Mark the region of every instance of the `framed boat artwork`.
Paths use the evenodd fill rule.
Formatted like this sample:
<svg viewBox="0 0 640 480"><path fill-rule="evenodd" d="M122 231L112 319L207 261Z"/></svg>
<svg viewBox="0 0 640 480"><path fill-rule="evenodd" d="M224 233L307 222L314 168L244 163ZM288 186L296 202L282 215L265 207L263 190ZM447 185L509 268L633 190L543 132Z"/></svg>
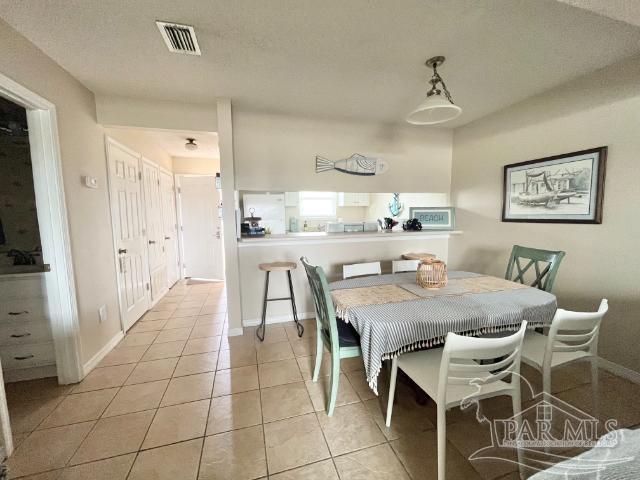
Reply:
<svg viewBox="0 0 640 480"><path fill-rule="evenodd" d="M607 146L547 157L504 166L502 222L571 223L582 223L601 224L602 220Z"/></svg>

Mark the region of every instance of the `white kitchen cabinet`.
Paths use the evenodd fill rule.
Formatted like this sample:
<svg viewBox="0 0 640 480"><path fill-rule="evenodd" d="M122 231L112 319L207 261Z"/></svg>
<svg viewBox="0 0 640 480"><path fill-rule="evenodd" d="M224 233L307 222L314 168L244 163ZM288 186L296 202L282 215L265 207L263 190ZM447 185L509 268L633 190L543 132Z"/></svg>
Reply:
<svg viewBox="0 0 640 480"><path fill-rule="evenodd" d="M364 207L369 206L370 201L370 197L369 193L340 192L338 194L338 207L348 207L355 206Z"/></svg>

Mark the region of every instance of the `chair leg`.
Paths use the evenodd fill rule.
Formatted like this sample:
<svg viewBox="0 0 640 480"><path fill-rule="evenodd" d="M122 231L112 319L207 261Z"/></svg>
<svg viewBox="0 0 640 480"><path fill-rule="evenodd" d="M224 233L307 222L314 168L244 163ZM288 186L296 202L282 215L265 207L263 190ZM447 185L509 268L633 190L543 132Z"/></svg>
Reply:
<svg viewBox="0 0 640 480"><path fill-rule="evenodd" d="M598 362L598 358L595 354L591 359L592 390L593 404L593 416L599 419L599 381Z"/></svg>
<svg viewBox="0 0 640 480"><path fill-rule="evenodd" d="M521 394L519 386L518 386L512 395L512 404L514 419L516 423L517 429L516 431L519 432L521 427ZM522 450L519 446L516 445L519 470L520 478L525 478L524 464Z"/></svg>
<svg viewBox="0 0 640 480"><path fill-rule="evenodd" d="M446 444L447 446L446 437L446 409L444 405L437 404L437 452L438 458L437 462L438 468L438 480L446 480Z"/></svg>
<svg viewBox="0 0 640 480"><path fill-rule="evenodd" d="M331 382L329 398L327 410L327 414L330 418L332 416L334 411L337 399L338 390L339 386L340 370L340 360L338 352L332 352L332 367Z"/></svg>
<svg viewBox="0 0 640 480"><path fill-rule="evenodd" d="M397 357L392 359L390 382L386 419L386 426L390 427L394 399L396 386L397 375L398 361Z"/></svg>
<svg viewBox="0 0 640 480"><path fill-rule="evenodd" d="M291 303L292 305L292 309L294 320L296 324L297 332L299 337L302 337L304 330L304 326L299 322L297 314L297 310L295 300L294 292L292 283L291 272L289 269L287 272Z"/></svg>
<svg viewBox="0 0 640 480"><path fill-rule="evenodd" d="M264 287L263 306L261 323L256 330L256 334L260 341L263 341L265 336L266 330L266 318L268 293L270 272L266 270L265 289Z"/></svg>
<svg viewBox="0 0 640 480"><path fill-rule="evenodd" d="M319 375L321 367L324 347L322 339L321 332L316 332L317 341L316 350L316 356L313 376L312 379L313 382L317 382Z"/></svg>
<svg viewBox="0 0 640 480"><path fill-rule="evenodd" d="M547 400L548 401L551 394L551 370L546 368L543 368L542 372L543 388L542 386L543 392L543 399Z"/></svg>

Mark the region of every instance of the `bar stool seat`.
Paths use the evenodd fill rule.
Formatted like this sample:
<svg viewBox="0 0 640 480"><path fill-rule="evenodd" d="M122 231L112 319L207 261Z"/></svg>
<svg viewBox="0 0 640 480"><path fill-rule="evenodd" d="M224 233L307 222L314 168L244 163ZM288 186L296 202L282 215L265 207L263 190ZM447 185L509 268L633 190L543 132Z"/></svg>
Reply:
<svg viewBox="0 0 640 480"><path fill-rule="evenodd" d="M259 269L263 271L269 271L267 272L278 271L289 271L297 268L297 264L293 262L272 262L268 263L263 263L259 264Z"/></svg>
<svg viewBox="0 0 640 480"><path fill-rule="evenodd" d="M299 323L292 282L291 273L297 266L296 262L279 261L277 262L262 263L258 265L259 270L266 272L265 287L264 292L262 317L261 322L256 331L256 336L263 342L266 331L266 315L268 302L273 301L290 300L291 302L293 316L299 337L303 335L304 329L303 325ZM288 297L269 298L268 295L270 276L270 272L279 272L281 271L287 273L290 296Z"/></svg>

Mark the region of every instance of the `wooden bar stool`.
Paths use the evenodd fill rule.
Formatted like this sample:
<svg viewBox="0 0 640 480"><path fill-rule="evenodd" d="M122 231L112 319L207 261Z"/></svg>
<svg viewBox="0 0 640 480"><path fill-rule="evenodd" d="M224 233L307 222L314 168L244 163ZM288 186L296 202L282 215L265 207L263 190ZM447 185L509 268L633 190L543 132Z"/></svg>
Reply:
<svg viewBox="0 0 640 480"><path fill-rule="evenodd" d="M299 338L303 335L304 329L303 325L299 323L296 306L291 275L291 270L295 270L297 266L295 262L272 262L259 264L259 269L266 272L266 277L263 301L262 321L256 332L257 337L262 341L264 340L266 327L266 320L267 302L274 301L290 300L291 302L293 315ZM277 271L286 271L288 279L290 293L290 297L268 298L268 291L269 287L270 273Z"/></svg>

